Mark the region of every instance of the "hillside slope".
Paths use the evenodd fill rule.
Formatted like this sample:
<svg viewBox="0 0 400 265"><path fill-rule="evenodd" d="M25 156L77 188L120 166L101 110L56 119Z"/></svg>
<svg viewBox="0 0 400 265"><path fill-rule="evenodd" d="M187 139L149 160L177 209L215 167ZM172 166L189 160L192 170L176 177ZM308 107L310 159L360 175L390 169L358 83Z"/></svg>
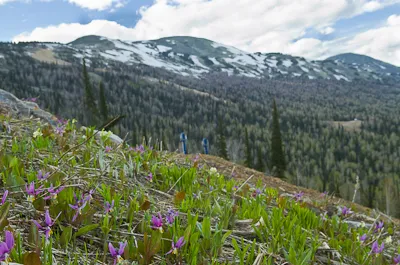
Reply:
<svg viewBox="0 0 400 265"><path fill-rule="evenodd" d="M259 78L285 78L315 80L313 79L348 81L361 80L389 82L395 80L400 80L400 68L377 60L364 60L362 64L358 61L369 57L360 55L336 57L321 61L308 60L304 58L278 53L248 53L236 48L204 39L184 36L163 38L158 40L140 41L135 42L110 39L98 36L84 36L68 44L48 43L38 43L0 44L0 54L4 59L14 52L22 52L39 61L64 65L79 64L84 57L94 68L112 70L118 68L118 64L124 64L139 67L143 65L164 69L179 75L199 78L205 74L212 73L224 73L231 75Z"/></svg>
<svg viewBox="0 0 400 265"><path fill-rule="evenodd" d="M13 108L4 108L0 117L1 126L0 137L0 163L2 170L2 194L9 194L4 196L0 210L0 231L5 233L5 255L0 258L23 264L132 264L221 264L393 264L398 253L400 235L397 222L378 213L312 191L299 188L211 156L186 156L165 152L143 146L131 147L123 143L116 145L110 139L111 133L77 129L75 120L66 121L60 120L54 127L41 120L24 116L18 117L6 111ZM385 242L381 249L376 245Z"/></svg>

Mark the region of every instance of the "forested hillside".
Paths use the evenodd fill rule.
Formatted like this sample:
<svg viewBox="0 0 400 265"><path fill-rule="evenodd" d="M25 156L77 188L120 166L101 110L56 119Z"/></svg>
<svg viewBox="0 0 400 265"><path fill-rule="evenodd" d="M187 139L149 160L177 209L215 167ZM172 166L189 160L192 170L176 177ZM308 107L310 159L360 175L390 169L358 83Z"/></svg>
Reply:
<svg viewBox="0 0 400 265"><path fill-rule="evenodd" d="M251 154L250 166L260 168L260 160L265 166L265 174L269 173L271 127L272 117L272 101L276 100L280 116L280 122L287 164L287 178L294 184L329 192L349 200L353 200L358 175L360 187L355 197L355 201L370 207L375 207L391 215L399 216L400 190L400 86L389 82L371 81L356 81L310 80L306 78L288 78L262 79L234 76L223 73L204 74L199 78L181 76L162 69L141 65L128 65L117 62L111 63L106 67L99 67L93 58L88 69L97 105L100 104L100 80L104 85L105 97L108 109L108 116L126 115L114 129L122 138L126 136L130 144L140 143L143 135L154 144L157 139L164 141L164 147L171 151L179 149L179 134L183 131L187 134L189 153L202 152L201 140L205 137L209 138L211 154L216 154L217 121L220 116L224 123L229 158L234 161L244 163L245 157L245 129L247 129ZM36 98L41 107L65 118L76 118L80 121L87 120L84 101L85 95L82 65L77 63L63 65L40 62L21 52L8 52L8 45L1 45L0 53L6 54L0 65L0 88L11 92L20 98Z"/></svg>

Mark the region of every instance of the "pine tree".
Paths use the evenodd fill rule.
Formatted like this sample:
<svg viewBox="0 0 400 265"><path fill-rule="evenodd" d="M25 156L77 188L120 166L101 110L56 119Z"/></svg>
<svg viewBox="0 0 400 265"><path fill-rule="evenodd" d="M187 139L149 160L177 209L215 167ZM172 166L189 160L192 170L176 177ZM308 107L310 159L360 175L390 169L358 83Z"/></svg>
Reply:
<svg viewBox="0 0 400 265"><path fill-rule="evenodd" d="M261 147L260 145L257 149L257 161L255 169L258 171L263 172L265 172L265 165L263 160L263 156L261 148Z"/></svg>
<svg viewBox="0 0 400 265"><path fill-rule="evenodd" d="M271 167L273 174L277 177L283 178L284 177L284 173L286 170L286 166L285 155L284 155L282 139L280 128L279 120L279 116L275 100L273 102L273 118L272 125L271 148Z"/></svg>
<svg viewBox="0 0 400 265"><path fill-rule="evenodd" d="M248 132L247 128L245 128L245 166L249 168L251 168L253 163L253 160L251 150L250 143L249 139Z"/></svg>
<svg viewBox="0 0 400 265"><path fill-rule="evenodd" d="M83 59L83 78L85 93L84 102L86 110L85 114L86 118L85 122L89 124L90 125L96 125L97 123L98 113L96 104L90 79L87 69L85 59Z"/></svg>
<svg viewBox="0 0 400 265"><path fill-rule="evenodd" d="M217 129L217 146L218 156L219 156L227 160L229 159L228 157L226 140L225 133L225 131L223 121L221 117L218 118Z"/></svg>
<svg viewBox="0 0 400 265"><path fill-rule="evenodd" d="M103 82L100 82L99 89L99 101L100 113L102 117L102 118L105 122L108 118L108 109L107 105L106 100L104 89L104 85Z"/></svg>

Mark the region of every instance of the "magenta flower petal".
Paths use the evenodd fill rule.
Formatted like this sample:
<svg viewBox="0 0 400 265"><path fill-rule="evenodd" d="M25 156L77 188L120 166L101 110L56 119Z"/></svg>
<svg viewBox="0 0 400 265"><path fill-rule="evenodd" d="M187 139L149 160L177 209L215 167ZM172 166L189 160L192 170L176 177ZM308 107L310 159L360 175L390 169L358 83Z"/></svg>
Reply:
<svg viewBox="0 0 400 265"><path fill-rule="evenodd" d="M34 223L38 228L39 229L43 229L43 228L36 220L32 220Z"/></svg>
<svg viewBox="0 0 400 265"><path fill-rule="evenodd" d="M109 251L112 257L113 257L117 256L117 252L113 245L111 244L113 243L109 243L108 248L109 246Z"/></svg>
<svg viewBox="0 0 400 265"><path fill-rule="evenodd" d="M45 215L45 221L48 226L52 226L53 224L53 223L48 210L46 210Z"/></svg>
<svg viewBox="0 0 400 265"><path fill-rule="evenodd" d="M6 190L5 191L2 198L1 204L2 206L5 202L9 192L10 191Z"/></svg>
<svg viewBox="0 0 400 265"><path fill-rule="evenodd" d="M118 253L118 255L122 256L124 253L125 248L127 244L127 242L123 243L119 243L120 245Z"/></svg>
<svg viewBox="0 0 400 265"><path fill-rule="evenodd" d="M5 233L5 242L9 250L11 250L14 246L14 237L12 233L13 232L7 231Z"/></svg>

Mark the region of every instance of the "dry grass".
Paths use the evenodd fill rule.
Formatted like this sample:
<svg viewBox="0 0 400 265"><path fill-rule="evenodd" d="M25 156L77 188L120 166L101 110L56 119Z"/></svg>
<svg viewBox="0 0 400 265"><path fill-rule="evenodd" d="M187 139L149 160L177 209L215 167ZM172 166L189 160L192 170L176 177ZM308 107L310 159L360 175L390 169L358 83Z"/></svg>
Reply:
<svg viewBox="0 0 400 265"><path fill-rule="evenodd" d="M60 65L65 65L63 66L71 65L71 63L61 60L56 58L52 50L46 49L40 49L36 51L30 56L35 59L42 62L49 63L54 63Z"/></svg>

